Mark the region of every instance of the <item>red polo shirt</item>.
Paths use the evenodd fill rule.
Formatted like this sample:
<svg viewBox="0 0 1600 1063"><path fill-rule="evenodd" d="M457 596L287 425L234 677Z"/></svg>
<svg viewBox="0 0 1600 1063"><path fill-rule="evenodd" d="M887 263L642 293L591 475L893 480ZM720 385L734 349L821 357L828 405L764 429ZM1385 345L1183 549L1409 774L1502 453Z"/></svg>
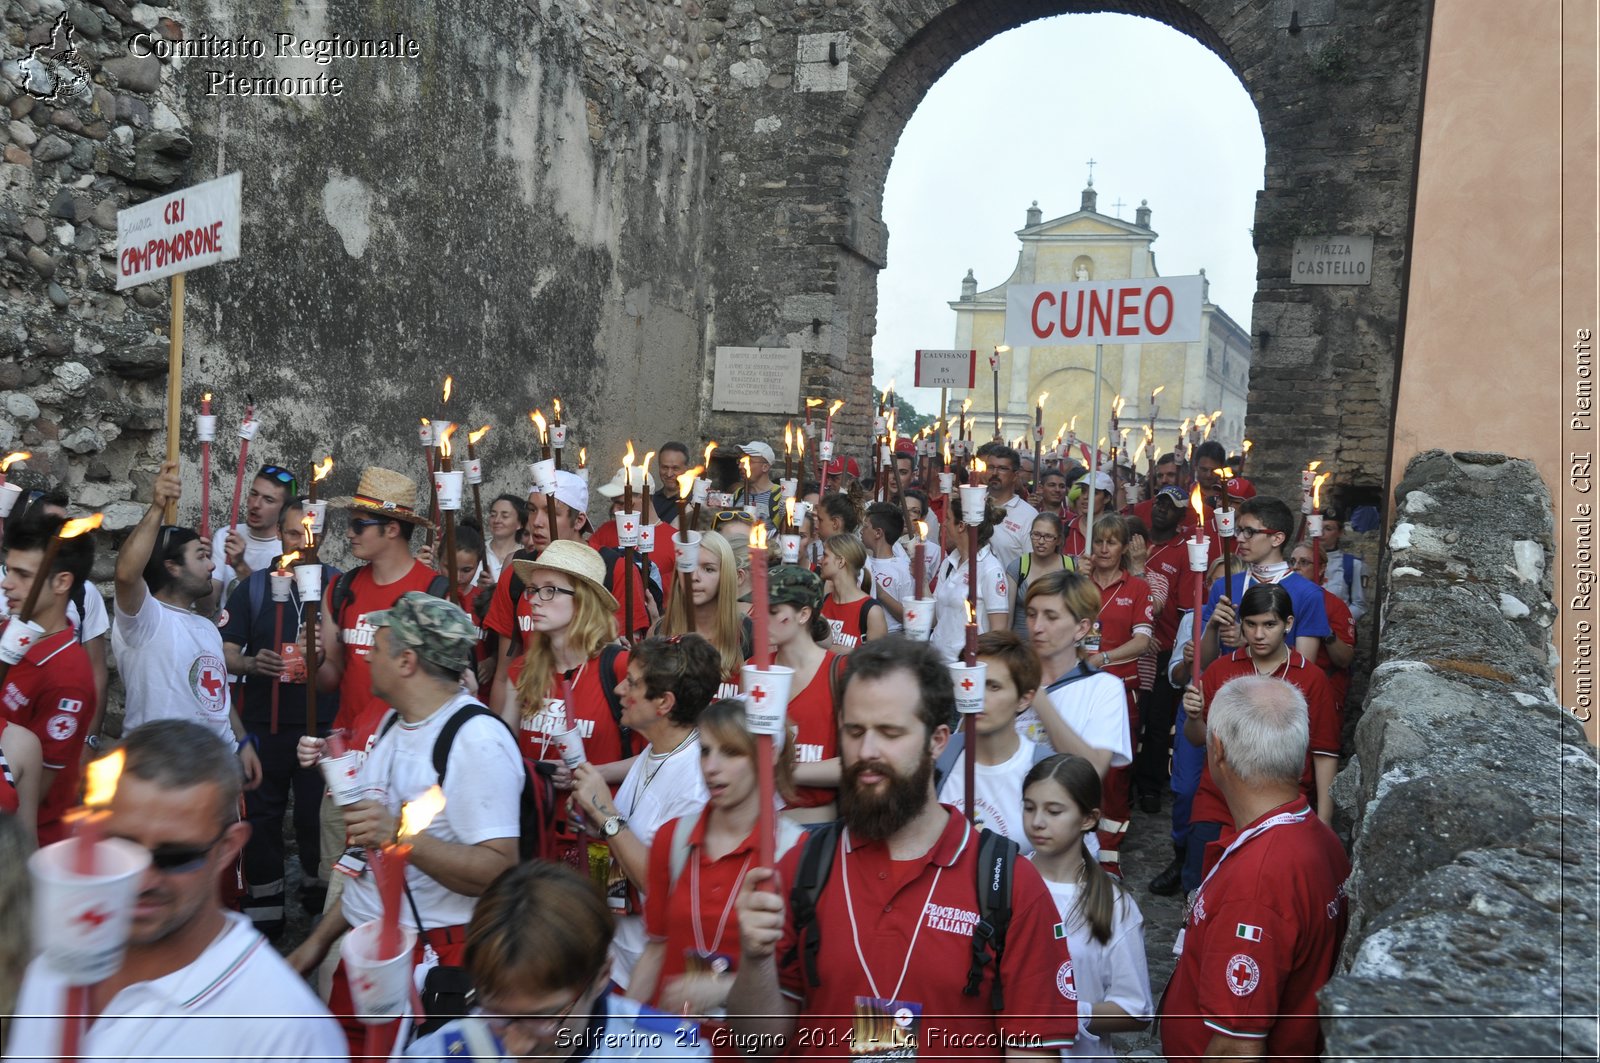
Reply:
<svg viewBox="0 0 1600 1063"><path fill-rule="evenodd" d="M1160 1008L1163 1052L1171 1063L1199 1060L1213 1035L1264 1040L1268 1059L1313 1061L1323 1049L1316 994L1333 973L1348 919L1344 893L1351 866L1335 835L1300 798L1267 813L1246 828L1208 846L1207 857L1214 870L1200 888L1185 926L1182 952ZM1280 822L1254 834L1218 863L1226 843L1276 819Z"/></svg>
<svg viewBox="0 0 1600 1063"><path fill-rule="evenodd" d="M1144 579L1123 573L1114 583L1100 589L1102 603L1096 620L1100 635L1102 652L1111 652L1128 642L1137 633L1153 633L1154 619L1154 602L1149 584ZM1128 689L1135 691L1139 688L1138 658L1109 665L1105 670L1123 680Z"/></svg>
<svg viewBox="0 0 1600 1063"><path fill-rule="evenodd" d="M1150 587L1155 607L1153 633L1159 652L1171 651L1180 619L1179 598L1184 577L1188 575L1186 550L1180 537L1175 536L1164 544L1150 543L1144 578Z"/></svg>
<svg viewBox="0 0 1600 1063"><path fill-rule="evenodd" d="M566 704L565 686L559 676L552 678L544 707L530 715L525 712L518 723L518 742L521 753L526 759L556 761L562 759L553 738L563 719L575 722L583 739L585 756L594 765L604 765L635 755L639 742L635 734L631 748L624 747L620 730L606 695L606 690L614 688L627 673L628 655L623 652L617 655L614 676L602 675L599 655L590 659L566 678L571 687L571 705ZM507 671L513 686L517 683L526 660L524 655L510 661Z"/></svg>
<svg viewBox="0 0 1600 1063"><path fill-rule="evenodd" d="M1313 756L1339 756L1341 736L1338 716L1333 705L1329 686L1322 672L1291 648L1287 663L1272 673L1274 677L1284 679L1299 689L1306 699L1310 715L1310 743L1301 782L1302 794L1315 804L1315 784L1312 763ZM1256 674L1256 669L1246 649L1241 648L1224 657L1220 657L1202 674L1201 683L1207 717L1216 692L1231 679ZM1221 792L1212 778L1208 762L1204 765L1191 810L1190 822L1232 823L1232 817Z"/></svg>
<svg viewBox="0 0 1600 1063"><path fill-rule="evenodd" d="M811 681L799 692L792 691L787 710L789 725L793 728L797 763L819 763L838 756L837 727L831 681L838 655L825 650L824 658ZM826 805L837 799L837 788L796 786L794 798L788 802L789 807L806 808Z"/></svg>
<svg viewBox="0 0 1600 1063"><path fill-rule="evenodd" d="M843 830L830 875L818 901L815 929L821 932L816 966L823 985L809 987L800 955L785 963L796 945L791 912L778 948L780 988L801 1005L791 1054L823 1058L852 1059L853 1020L859 998L877 998L920 1007L917 1054L924 1057L997 1058L1007 1040L1034 1051L1068 1046L1077 1034L1075 992L1066 942L1051 930L1058 918L1047 888L1030 861L1018 859L1014 868L1011 923L1001 963L1006 1008L998 1015L990 1009L991 973L987 968L977 996L963 994L977 912L978 834L955 808L943 805L948 815L944 831L926 856L904 861L892 860L886 843L854 840ZM794 883L803 845L796 845L779 863L780 882Z"/></svg>
<svg viewBox="0 0 1600 1063"><path fill-rule="evenodd" d="M701 813L688 839L689 852L676 884L671 881L671 851L678 820L672 820L657 829L650 852L644 919L646 934L652 940L665 942L664 961L656 983L657 998L669 980L687 972L687 953L701 952L723 956L730 972L736 971L741 950L735 901L746 871L754 865L758 842L755 829L730 852L713 861L704 852L704 837L709 817L708 806Z"/></svg>
<svg viewBox="0 0 1600 1063"><path fill-rule="evenodd" d="M37 820L40 845L60 840L67 835L60 816L77 801L81 754L97 700L89 659L70 624L57 633L46 636L27 648L22 660L9 669L0 699L7 720L29 729L41 743L43 768L57 770L49 789L41 795Z"/></svg>

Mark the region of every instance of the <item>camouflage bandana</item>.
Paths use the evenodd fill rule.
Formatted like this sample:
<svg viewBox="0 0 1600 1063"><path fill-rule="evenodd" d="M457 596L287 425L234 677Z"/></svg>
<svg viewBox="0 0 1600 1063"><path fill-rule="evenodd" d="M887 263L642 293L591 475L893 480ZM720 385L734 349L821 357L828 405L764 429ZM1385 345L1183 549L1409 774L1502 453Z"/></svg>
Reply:
<svg viewBox="0 0 1600 1063"><path fill-rule="evenodd" d="M418 591L402 594L391 608L367 615L366 621L374 627L388 627L398 646L415 650L419 656L441 668L459 672L470 666L472 653L478 638L477 629L466 613L453 603Z"/></svg>

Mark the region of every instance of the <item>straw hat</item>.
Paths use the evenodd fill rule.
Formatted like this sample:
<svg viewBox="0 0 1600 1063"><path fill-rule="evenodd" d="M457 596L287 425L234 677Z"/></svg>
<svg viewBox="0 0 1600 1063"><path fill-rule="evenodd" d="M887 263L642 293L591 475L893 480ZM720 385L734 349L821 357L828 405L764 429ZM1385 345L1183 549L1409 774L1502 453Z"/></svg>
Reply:
<svg viewBox="0 0 1600 1063"><path fill-rule="evenodd" d="M431 524L425 517L416 512L418 491L415 483L404 475L381 467L367 467L362 472L355 495L334 500L334 505L423 526Z"/></svg>
<svg viewBox="0 0 1600 1063"><path fill-rule="evenodd" d="M603 599L610 610L615 611L621 606L605 585L606 563L598 552L584 543L571 540L555 540L541 552L537 559L514 559L513 564L515 575L525 586L532 583L535 573L540 570L558 572L586 585Z"/></svg>

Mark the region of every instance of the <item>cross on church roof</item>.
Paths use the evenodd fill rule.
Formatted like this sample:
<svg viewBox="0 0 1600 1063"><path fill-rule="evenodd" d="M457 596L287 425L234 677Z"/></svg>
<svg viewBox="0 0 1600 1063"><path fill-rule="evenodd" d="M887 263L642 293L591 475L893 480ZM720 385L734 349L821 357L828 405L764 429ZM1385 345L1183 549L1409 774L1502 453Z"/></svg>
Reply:
<svg viewBox="0 0 1600 1063"><path fill-rule="evenodd" d="M1121 218L1121 210L1126 204L1120 198L1112 204L1113 208L1116 212L1117 217Z"/></svg>
<svg viewBox="0 0 1600 1063"><path fill-rule="evenodd" d="M1096 164L1096 161L1092 157L1086 162L1089 169L1088 183L1089 187L1093 185L1093 169Z"/></svg>

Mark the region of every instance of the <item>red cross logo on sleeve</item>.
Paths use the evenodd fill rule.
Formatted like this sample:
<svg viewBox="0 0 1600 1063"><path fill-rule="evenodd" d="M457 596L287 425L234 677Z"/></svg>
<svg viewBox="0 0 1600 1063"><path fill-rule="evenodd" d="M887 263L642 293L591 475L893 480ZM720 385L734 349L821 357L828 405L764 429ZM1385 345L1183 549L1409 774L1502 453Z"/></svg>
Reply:
<svg viewBox="0 0 1600 1063"><path fill-rule="evenodd" d="M73 922L85 925L91 929L97 929L111 917L110 913L101 908L96 907L84 911L74 918Z"/></svg>
<svg viewBox="0 0 1600 1063"><path fill-rule="evenodd" d="M1230 991L1237 996L1247 996L1258 986L1260 975L1260 967L1253 958L1244 954L1236 954L1228 962L1226 973Z"/></svg>

